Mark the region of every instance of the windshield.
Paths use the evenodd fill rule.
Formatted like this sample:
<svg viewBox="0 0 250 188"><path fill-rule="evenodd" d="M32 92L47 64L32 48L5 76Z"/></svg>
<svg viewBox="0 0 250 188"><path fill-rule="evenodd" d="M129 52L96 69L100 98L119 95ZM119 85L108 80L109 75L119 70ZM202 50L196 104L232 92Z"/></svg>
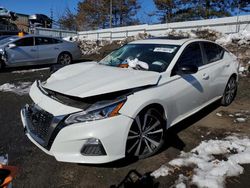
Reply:
<svg viewBox="0 0 250 188"><path fill-rule="evenodd" d="M152 71L161 72L165 71L171 62L173 58L177 52L179 48L180 47L176 45L158 44L128 44L113 52L100 61L99 63L102 64L110 66L115 66L125 68L132 68Z"/></svg>
<svg viewBox="0 0 250 188"><path fill-rule="evenodd" d="M3 38L5 39L0 39L0 45L2 45L10 42L13 41L19 37L16 36L10 36L12 37Z"/></svg>

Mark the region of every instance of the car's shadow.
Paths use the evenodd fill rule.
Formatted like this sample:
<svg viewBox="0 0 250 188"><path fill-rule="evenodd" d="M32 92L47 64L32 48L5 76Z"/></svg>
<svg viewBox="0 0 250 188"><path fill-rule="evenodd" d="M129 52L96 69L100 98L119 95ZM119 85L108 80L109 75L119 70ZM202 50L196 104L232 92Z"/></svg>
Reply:
<svg viewBox="0 0 250 188"><path fill-rule="evenodd" d="M53 65L49 64L45 64L47 65L35 65L29 66L13 67L6 67L2 70L0 71L4 73L5 72L21 71L27 70L38 69L42 69L46 68L51 69L49 68Z"/></svg>
<svg viewBox="0 0 250 188"><path fill-rule="evenodd" d="M52 73L61 68L65 66L64 65L58 64L46 64L42 65L32 65L28 66L12 67L6 67L2 70L0 70L0 72L7 72L5 73L16 71L23 71L35 69L43 69L48 68L49 71L52 72ZM79 59L81 60L74 61L72 64L80 63L89 61L93 61L89 59Z"/></svg>
<svg viewBox="0 0 250 188"><path fill-rule="evenodd" d="M182 151L185 146L185 143L179 138L178 133L184 130L200 120L219 107L220 107L220 102L219 100L209 105L193 115L183 120L167 130L166 143L165 145L159 153L162 152L170 147L173 147L181 151ZM79 164L77 165L90 166L96 167L115 168L119 168L127 166L134 163L139 160L137 159L139 158L125 158L113 162L102 164Z"/></svg>

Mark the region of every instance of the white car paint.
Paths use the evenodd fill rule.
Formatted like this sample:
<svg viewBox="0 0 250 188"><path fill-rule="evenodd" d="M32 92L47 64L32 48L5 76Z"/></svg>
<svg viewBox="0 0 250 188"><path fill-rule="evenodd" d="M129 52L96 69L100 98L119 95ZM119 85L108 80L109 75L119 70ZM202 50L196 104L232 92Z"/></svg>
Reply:
<svg viewBox="0 0 250 188"><path fill-rule="evenodd" d="M111 67L103 65L93 62L86 62L84 63L75 65L71 65L57 71L49 78L44 86L46 88L61 93L72 96L80 97L82 98L102 94L123 90L131 88L135 88L146 85L156 85L160 77L160 73L148 71L148 72L138 70L128 69L117 69L117 67Z"/></svg>
<svg viewBox="0 0 250 188"><path fill-rule="evenodd" d="M149 105L154 104L160 104L164 109L165 117L167 121L167 128L173 125L201 109L211 103L222 97L224 91L227 83L231 75L236 74L237 76L238 63L227 50L222 60L200 66L198 72L193 74L171 76L172 69L185 48L191 43L195 42L206 41L197 39L173 40L160 40L153 39L133 42L131 44L147 44L151 43L174 44L179 44L181 47L172 60L166 71L162 72L143 71L99 65L93 62L71 65L61 69L55 73L42 86L35 82L31 88L30 95L35 104L42 109L56 117L61 117L70 114L82 111L80 108L70 106L54 99L48 95L44 89L48 89L65 95L84 99L90 97L113 92L139 87L140 89L128 95L125 103L119 111L120 115L108 118L98 120L72 124L65 127L60 130L54 139L51 148L47 149L36 141L29 130L26 133L30 140L37 145L40 149L53 156L59 161L82 163L105 163L120 159L125 156L126 141L131 124L140 111ZM98 156L86 156L81 154L81 149L89 138L94 138L99 139L104 148L106 155ZM24 128L27 129L27 118L22 110L21 115ZM143 89L140 87L147 87Z"/></svg>

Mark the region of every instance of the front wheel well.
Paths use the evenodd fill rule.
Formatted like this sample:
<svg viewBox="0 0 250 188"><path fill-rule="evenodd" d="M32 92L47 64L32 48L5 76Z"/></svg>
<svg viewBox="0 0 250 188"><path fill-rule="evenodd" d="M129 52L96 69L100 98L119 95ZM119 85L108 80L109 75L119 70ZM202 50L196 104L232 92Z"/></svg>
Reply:
<svg viewBox="0 0 250 188"><path fill-rule="evenodd" d="M72 59L72 54L68 51L62 51L58 56L58 58L61 54L65 53L70 55Z"/></svg>
<svg viewBox="0 0 250 188"><path fill-rule="evenodd" d="M157 103L154 103L150 104L144 107L139 113L140 113L147 110L147 109L152 108L156 109L162 116L165 121L166 121L165 109L164 108L161 104Z"/></svg>
<svg viewBox="0 0 250 188"><path fill-rule="evenodd" d="M230 78L233 77L237 80L237 74L235 73L233 73Z"/></svg>

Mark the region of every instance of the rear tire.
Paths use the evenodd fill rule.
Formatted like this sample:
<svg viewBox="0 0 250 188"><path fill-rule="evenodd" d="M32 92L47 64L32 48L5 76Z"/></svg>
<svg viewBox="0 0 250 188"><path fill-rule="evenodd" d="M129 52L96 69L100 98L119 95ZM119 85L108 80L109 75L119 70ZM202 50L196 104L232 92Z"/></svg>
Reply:
<svg viewBox="0 0 250 188"><path fill-rule="evenodd" d="M221 105L223 106L227 106L231 104L235 98L237 91L237 82L235 77L233 76L231 76L226 86L223 96L221 100Z"/></svg>
<svg viewBox="0 0 250 188"><path fill-rule="evenodd" d="M135 157L141 159L149 157L155 154L161 149L164 144L165 140L165 121L159 111L153 108L149 108L145 110L144 110L137 115L134 121L131 126L127 139L126 148L126 156L129 157Z"/></svg>
<svg viewBox="0 0 250 188"><path fill-rule="evenodd" d="M68 65L72 63L72 57L70 53L66 52L62 52L58 57L57 63L63 65Z"/></svg>

